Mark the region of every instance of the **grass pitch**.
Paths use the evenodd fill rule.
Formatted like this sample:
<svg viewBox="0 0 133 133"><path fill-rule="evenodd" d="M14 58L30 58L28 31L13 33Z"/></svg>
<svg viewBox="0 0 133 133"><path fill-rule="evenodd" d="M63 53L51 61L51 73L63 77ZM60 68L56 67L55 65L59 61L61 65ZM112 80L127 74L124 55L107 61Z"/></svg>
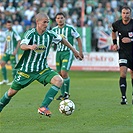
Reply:
<svg viewBox="0 0 133 133"><path fill-rule="evenodd" d="M132 92L131 85L130 76L128 73L127 80L128 85L127 90L127 95L128 105L120 105L121 97L118 84L119 78L119 72L100 72L78 71L70 71L71 83L71 87L70 92L71 96L70 99L75 103L76 107L75 112L71 116L67 116L63 115L58 111L59 101L54 100L49 106L52 113L52 117L48 118L45 116L40 117L40 115L36 112L41 103L46 93L50 86L49 84L45 87L37 82L34 82L14 96L9 104L3 110L0 115L0 133L133 133L133 106L131 103L131 96ZM5 85L1 85L0 90L0 97L8 90L9 86ZM11 79L11 70L8 73L10 81ZM61 94L59 92L56 97Z"/></svg>

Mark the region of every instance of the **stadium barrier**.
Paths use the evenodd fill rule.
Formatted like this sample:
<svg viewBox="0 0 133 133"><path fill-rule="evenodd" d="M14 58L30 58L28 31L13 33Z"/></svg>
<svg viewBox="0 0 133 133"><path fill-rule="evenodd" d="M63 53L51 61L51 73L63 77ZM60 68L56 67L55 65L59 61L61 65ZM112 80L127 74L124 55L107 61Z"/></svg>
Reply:
<svg viewBox="0 0 133 133"><path fill-rule="evenodd" d="M118 56L119 55L115 52L91 52L89 53L84 53L84 59L81 61L80 61L76 59L74 59L71 69L72 70L81 70L98 71L119 71ZM55 69L55 52L50 52L50 53L48 57L48 63L51 68Z"/></svg>

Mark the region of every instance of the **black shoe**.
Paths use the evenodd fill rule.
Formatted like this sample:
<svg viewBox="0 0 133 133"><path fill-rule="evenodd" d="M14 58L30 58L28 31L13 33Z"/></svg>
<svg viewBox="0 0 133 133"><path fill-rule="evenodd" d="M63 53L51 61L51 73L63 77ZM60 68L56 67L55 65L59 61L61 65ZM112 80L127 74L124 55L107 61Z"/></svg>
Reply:
<svg viewBox="0 0 133 133"><path fill-rule="evenodd" d="M70 95L71 94L65 93L63 97L64 99L65 101L65 99L69 99Z"/></svg>
<svg viewBox="0 0 133 133"><path fill-rule="evenodd" d="M57 98L55 99L57 100L63 100L64 99L62 95L61 95Z"/></svg>
<svg viewBox="0 0 133 133"><path fill-rule="evenodd" d="M127 104L127 100L125 96L122 96L121 105L123 105Z"/></svg>

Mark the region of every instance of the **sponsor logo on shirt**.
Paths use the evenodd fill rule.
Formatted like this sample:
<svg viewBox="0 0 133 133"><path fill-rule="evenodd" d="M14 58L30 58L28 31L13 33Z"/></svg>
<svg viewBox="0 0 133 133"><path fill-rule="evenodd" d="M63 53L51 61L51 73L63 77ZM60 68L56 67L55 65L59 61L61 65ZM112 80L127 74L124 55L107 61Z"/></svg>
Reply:
<svg viewBox="0 0 133 133"><path fill-rule="evenodd" d="M43 53L46 49L47 48L43 45L39 45L36 49L35 51L34 49L35 52L39 54Z"/></svg>

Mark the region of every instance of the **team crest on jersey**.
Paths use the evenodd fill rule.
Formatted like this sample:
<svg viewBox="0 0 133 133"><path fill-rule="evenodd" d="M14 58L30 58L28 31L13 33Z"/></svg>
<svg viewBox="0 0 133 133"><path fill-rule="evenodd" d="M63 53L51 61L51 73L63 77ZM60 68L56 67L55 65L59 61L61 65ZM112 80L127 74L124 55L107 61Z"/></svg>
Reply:
<svg viewBox="0 0 133 133"><path fill-rule="evenodd" d="M36 49L35 51L34 49L35 52L39 54L43 53L46 49L46 46L42 45L39 45Z"/></svg>
<svg viewBox="0 0 133 133"><path fill-rule="evenodd" d="M6 42L10 42L11 38L10 36L7 36L6 40L8 41Z"/></svg>
<svg viewBox="0 0 133 133"><path fill-rule="evenodd" d="M129 37L133 37L133 32L130 32L128 33Z"/></svg>

